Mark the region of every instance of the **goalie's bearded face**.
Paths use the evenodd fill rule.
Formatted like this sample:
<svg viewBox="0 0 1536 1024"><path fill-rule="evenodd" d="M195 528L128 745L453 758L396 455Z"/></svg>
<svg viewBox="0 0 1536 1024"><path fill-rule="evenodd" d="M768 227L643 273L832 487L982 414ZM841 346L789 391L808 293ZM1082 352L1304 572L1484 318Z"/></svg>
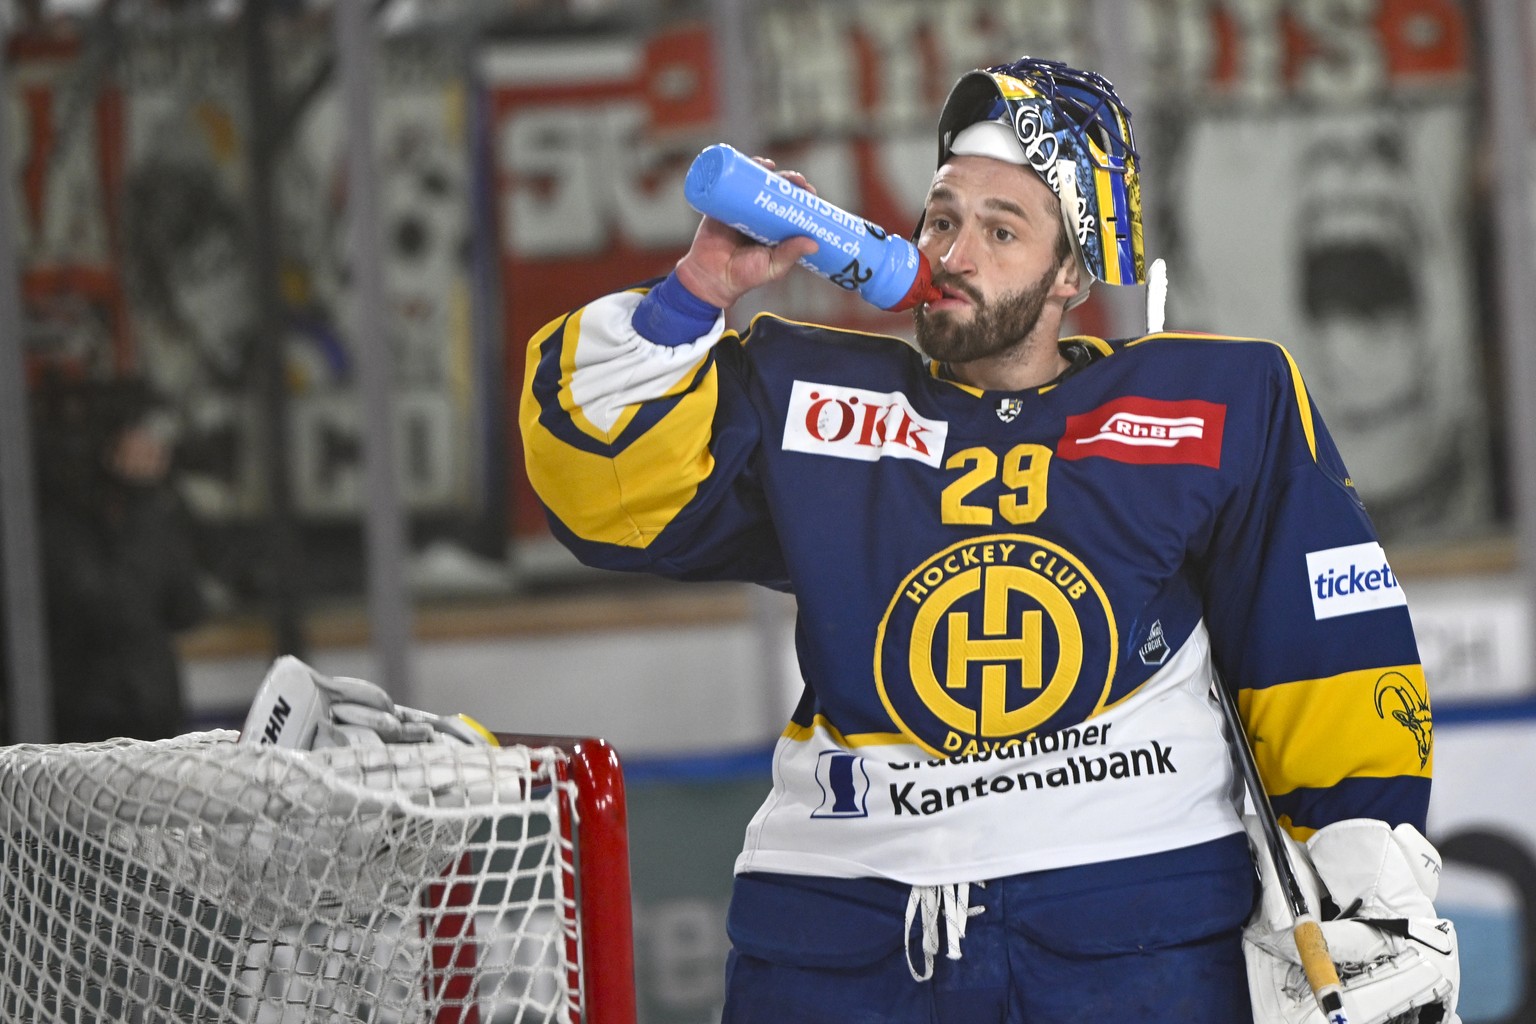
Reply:
<svg viewBox="0 0 1536 1024"><path fill-rule="evenodd" d="M1059 212L1056 196L1031 170L982 156L954 157L937 172L927 200L918 245L934 268L933 281L944 297L918 306L914 314L917 345L928 357L947 363L965 363L1002 354L1024 343L1042 327L1042 314L1054 303L1046 343L1053 345L1063 305L1076 291L1078 272Z"/></svg>

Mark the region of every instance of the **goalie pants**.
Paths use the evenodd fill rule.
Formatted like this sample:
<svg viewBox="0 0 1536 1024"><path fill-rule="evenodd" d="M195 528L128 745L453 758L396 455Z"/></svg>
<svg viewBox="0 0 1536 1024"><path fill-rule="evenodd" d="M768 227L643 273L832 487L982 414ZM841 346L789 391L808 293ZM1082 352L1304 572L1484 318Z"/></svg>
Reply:
<svg viewBox="0 0 1536 1024"><path fill-rule="evenodd" d="M1252 1021L1240 932L1256 901L1256 877L1245 838L1239 835L1154 855L1019 875L971 886L969 903L983 912L967 918L959 960L947 959L941 941L930 981L915 981L907 960L923 970L921 936L906 934L905 918L910 886L882 879L834 879L762 873L738 875L727 922L733 946L728 960L724 1024L1171 1024L1248 1024Z"/></svg>

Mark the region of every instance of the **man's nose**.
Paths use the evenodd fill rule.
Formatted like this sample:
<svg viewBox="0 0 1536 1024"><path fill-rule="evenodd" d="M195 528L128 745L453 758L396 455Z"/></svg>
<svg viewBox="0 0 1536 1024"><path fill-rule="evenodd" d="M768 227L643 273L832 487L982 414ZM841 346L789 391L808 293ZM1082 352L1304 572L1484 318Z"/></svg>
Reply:
<svg viewBox="0 0 1536 1024"><path fill-rule="evenodd" d="M952 274L967 274L975 271L975 264L971 252L972 242L970 233L962 228L952 240L948 248L940 257L939 262L942 269Z"/></svg>

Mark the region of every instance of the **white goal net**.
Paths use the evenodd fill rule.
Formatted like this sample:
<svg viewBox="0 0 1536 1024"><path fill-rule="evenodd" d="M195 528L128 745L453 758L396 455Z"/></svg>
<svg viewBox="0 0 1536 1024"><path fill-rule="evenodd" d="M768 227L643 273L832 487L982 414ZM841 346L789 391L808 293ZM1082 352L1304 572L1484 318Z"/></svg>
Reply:
<svg viewBox="0 0 1536 1024"><path fill-rule="evenodd" d="M565 1022L581 1014L581 969L570 823L571 793L540 749L428 743L305 751L238 744L233 732L212 732L153 742L120 740L98 743L0 747L0 1020L12 1022L327 1024L345 1022L476 1024Z"/></svg>

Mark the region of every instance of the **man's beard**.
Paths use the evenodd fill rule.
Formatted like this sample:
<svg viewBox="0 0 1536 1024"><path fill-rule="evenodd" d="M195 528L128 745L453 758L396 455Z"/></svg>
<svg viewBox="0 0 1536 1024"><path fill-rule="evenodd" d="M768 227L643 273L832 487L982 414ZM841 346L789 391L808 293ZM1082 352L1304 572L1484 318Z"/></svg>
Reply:
<svg viewBox="0 0 1536 1024"><path fill-rule="evenodd" d="M977 290L954 275L941 272L933 276L934 285L964 294L973 304L973 315L964 322L948 312L931 313L922 304L914 310L916 341L921 351L936 361L952 364L963 363L998 355L1013 348L1029 336L1038 323L1058 268L1053 266L1035 282L1022 290L1005 294L992 301L985 301Z"/></svg>

